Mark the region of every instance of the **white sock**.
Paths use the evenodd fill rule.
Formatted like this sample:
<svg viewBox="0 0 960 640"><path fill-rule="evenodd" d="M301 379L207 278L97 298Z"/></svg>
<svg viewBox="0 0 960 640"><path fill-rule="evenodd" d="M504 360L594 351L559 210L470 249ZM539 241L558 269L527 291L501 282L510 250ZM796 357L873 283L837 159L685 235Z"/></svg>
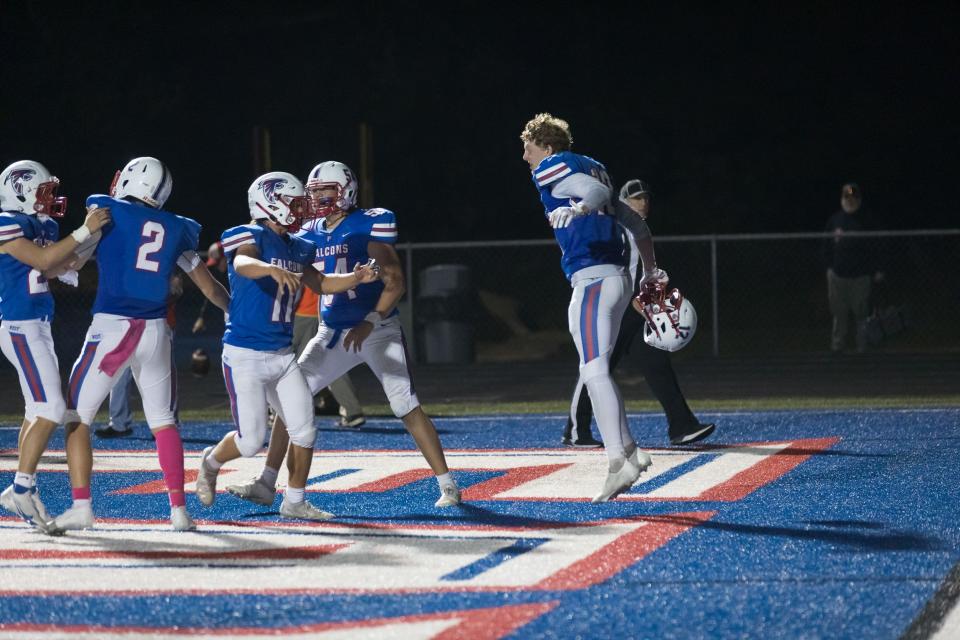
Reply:
<svg viewBox="0 0 960 640"><path fill-rule="evenodd" d="M437 475L436 477L441 490L446 486L452 486L456 487L457 485L455 481L449 472Z"/></svg>
<svg viewBox="0 0 960 640"><path fill-rule="evenodd" d="M292 503L300 503L304 501L305 488L296 488L288 486L285 492L285 499Z"/></svg>
<svg viewBox="0 0 960 640"><path fill-rule="evenodd" d="M18 491L18 493L25 493L31 490L36 484L36 475L17 472L14 479L14 484L25 490L23 491Z"/></svg>
<svg viewBox="0 0 960 640"><path fill-rule="evenodd" d="M92 504L91 499L73 499L73 508L92 508Z"/></svg>
<svg viewBox="0 0 960 640"><path fill-rule="evenodd" d="M264 483L271 487L275 488L278 476L278 470L270 467L266 466L261 473L260 478Z"/></svg>
<svg viewBox="0 0 960 640"><path fill-rule="evenodd" d="M220 471L220 467L224 464L218 460L217 461L217 456L213 455L213 451L211 451L209 455L203 460L203 466L214 471Z"/></svg>
<svg viewBox="0 0 960 640"><path fill-rule="evenodd" d="M608 457L612 460L626 457L623 439L621 433L621 417L624 411L622 401L615 383L607 373L587 380L586 384L593 408L597 423Z"/></svg>

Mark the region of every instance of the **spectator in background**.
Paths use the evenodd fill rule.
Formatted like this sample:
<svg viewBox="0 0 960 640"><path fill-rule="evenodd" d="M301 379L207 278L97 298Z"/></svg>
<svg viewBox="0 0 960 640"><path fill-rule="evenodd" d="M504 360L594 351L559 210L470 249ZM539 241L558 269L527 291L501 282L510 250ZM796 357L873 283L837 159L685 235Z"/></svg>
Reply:
<svg viewBox="0 0 960 640"><path fill-rule="evenodd" d="M828 300L832 318L831 351L835 354L841 353L846 343L849 330L849 316L854 315L857 353L863 353L867 347L866 320L868 316L872 281L881 282L884 276L877 266L876 239L847 236L847 232L859 232L869 228L870 220L862 206L862 191L856 183L843 184L841 192L841 208L828 219L825 230L834 234L824 242L824 254L827 278Z"/></svg>
<svg viewBox="0 0 960 640"><path fill-rule="evenodd" d="M206 265L212 275L222 284L229 289L227 270L227 261L222 249L222 245L219 240L210 245L207 252L207 256ZM205 313L208 307L208 300L204 298L199 314L192 328L192 333L196 334L205 330Z"/></svg>
<svg viewBox="0 0 960 640"><path fill-rule="evenodd" d="M94 431L98 437L105 438L125 437L132 435L132 413L130 409L130 394L132 378L132 370L128 367L120 376L118 381L111 391L109 398L109 424L105 427ZM167 308L167 323L171 329L175 329L176 324L175 303L183 296L183 282L180 275L176 274L171 278ZM176 375L175 368L171 375ZM151 438L155 437L151 431Z"/></svg>

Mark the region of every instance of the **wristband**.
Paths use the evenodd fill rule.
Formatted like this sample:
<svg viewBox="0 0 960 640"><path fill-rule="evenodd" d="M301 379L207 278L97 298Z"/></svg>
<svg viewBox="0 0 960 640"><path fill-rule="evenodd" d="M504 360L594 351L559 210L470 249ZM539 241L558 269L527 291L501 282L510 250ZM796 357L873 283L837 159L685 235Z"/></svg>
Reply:
<svg viewBox="0 0 960 640"><path fill-rule="evenodd" d="M377 311L372 311L365 316L364 321L371 323L375 327L373 328L379 327L383 320L382 316Z"/></svg>
<svg viewBox="0 0 960 640"><path fill-rule="evenodd" d="M89 229L86 225L82 225L73 231L71 235L78 244L82 243L90 237L91 233Z"/></svg>

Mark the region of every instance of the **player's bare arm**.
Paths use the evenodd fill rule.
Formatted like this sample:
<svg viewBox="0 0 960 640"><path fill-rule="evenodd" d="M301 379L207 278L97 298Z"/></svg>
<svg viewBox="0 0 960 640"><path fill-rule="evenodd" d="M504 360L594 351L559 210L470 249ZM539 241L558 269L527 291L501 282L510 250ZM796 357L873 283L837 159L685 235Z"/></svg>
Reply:
<svg viewBox="0 0 960 640"><path fill-rule="evenodd" d="M190 278L206 298L226 313L229 309L230 295L226 289L210 272L206 265L202 263L188 273ZM195 329L193 333L198 332Z"/></svg>
<svg viewBox="0 0 960 640"><path fill-rule="evenodd" d="M334 274L324 275L314 268L307 269L303 275L301 282L319 294L332 294L341 293L361 284L372 282L379 278L380 267L373 258L363 265L358 262L355 266L353 272L349 274Z"/></svg>
<svg viewBox="0 0 960 640"><path fill-rule="evenodd" d="M96 208L89 211L84 224L71 234L56 243L45 247L41 247L24 238L17 238L0 245L0 253L7 253L21 262L30 266L42 272L53 271L74 258L74 250L94 233L110 222L110 211L106 208Z"/></svg>
<svg viewBox="0 0 960 640"><path fill-rule="evenodd" d="M251 245L244 245L237 249L233 263L236 274L251 279L257 279L265 277L269 277L273 279L281 286L292 292L298 291L301 283L301 274L296 274L277 265L271 265L261 260L257 248Z"/></svg>
<svg viewBox="0 0 960 640"><path fill-rule="evenodd" d="M368 254L380 267L380 277L384 284L384 289L379 298L372 313L377 313L383 320L390 315L405 292L405 281L398 254L391 244L370 241L368 245ZM351 329L345 336L343 340L344 347L348 350L352 349L356 352L360 350L363 342L375 328L373 322L363 321Z"/></svg>

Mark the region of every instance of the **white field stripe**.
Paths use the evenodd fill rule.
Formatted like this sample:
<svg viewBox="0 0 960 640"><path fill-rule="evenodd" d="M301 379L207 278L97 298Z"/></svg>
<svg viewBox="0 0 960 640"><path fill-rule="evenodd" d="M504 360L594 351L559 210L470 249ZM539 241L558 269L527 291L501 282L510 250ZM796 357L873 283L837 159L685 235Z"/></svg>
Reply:
<svg viewBox="0 0 960 640"><path fill-rule="evenodd" d="M728 449L711 461L644 495L649 498L695 498L707 490L723 483L744 470L748 469L767 457L789 447L793 443L787 442L750 447L738 447L734 449ZM656 456L654 461L660 460L662 456Z"/></svg>
<svg viewBox="0 0 960 640"><path fill-rule="evenodd" d="M943 620L940 626L934 634L930 636L930 640L947 640L960 638L960 600L957 600L951 610Z"/></svg>
<svg viewBox="0 0 960 640"><path fill-rule="evenodd" d="M241 638L245 640L277 640L280 635L268 631L263 633L251 632L250 626L238 629L236 633L225 632L209 633L193 633L192 627L184 627L179 630L165 629L129 631L123 630L112 632L106 627L93 631L10 631L4 631L4 637L20 640L112 640L156 640L189 638L193 640L225 640L231 638ZM293 640L370 640L389 638L416 640L428 640L457 625L460 621L456 618L407 622L399 621L392 623L351 627L349 622L342 623L339 628L320 631L312 630L301 632L284 629L282 638Z"/></svg>

